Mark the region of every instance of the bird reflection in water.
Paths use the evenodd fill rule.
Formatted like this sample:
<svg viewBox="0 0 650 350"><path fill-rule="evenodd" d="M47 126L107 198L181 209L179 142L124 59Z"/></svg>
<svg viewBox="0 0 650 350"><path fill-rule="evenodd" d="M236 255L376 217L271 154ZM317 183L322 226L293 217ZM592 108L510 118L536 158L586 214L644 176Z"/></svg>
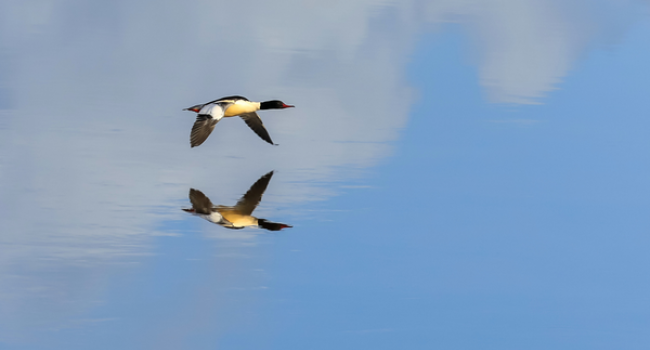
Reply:
<svg viewBox="0 0 650 350"><path fill-rule="evenodd" d="M274 222L252 216L252 213L260 202L263 195L273 175L273 170L256 181L240 200L239 200L235 206L214 206L208 197L204 195L201 191L194 189L190 189L189 198L192 204L192 208L183 210L192 214L203 218L211 222L230 229L241 229L247 227L257 227L272 231L278 231L284 228L291 228L292 226L286 224Z"/></svg>

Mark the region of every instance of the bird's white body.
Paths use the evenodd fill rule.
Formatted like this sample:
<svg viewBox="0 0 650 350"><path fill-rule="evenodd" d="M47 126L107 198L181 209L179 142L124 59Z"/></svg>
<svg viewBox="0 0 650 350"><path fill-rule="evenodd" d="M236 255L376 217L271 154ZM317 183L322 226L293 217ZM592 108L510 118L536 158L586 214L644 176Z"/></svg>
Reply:
<svg viewBox="0 0 650 350"><path fill-rule="evenodd" d="M260 102L255 102L240 100L233 101L225 100L207 104L199 110L198 114L203 115L209 115L218 120L219 120L223 117L232 117L254 112L260 110Z"/></svg>

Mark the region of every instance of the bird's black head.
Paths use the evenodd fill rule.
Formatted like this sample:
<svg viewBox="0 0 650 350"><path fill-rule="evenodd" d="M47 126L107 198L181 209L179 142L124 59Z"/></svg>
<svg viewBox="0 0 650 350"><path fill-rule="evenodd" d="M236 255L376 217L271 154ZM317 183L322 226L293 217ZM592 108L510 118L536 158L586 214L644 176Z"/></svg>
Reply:
<svg viewBox="0 0 650 350"><path fill-rule="evenodd" d="M271 222L264 219L258 219L258 226L264 229L272 231L278 231L284 228L292 228L292 226L281 223Z"/></svg>
<svg viewBox="0 0 650 350"><path fill-rule="evenodd" d="M277 100L273 100L269 101L261 102L260 107L261 110L268 109L281 109L295 107L295 106L286 104L281 101Z"/></svg>

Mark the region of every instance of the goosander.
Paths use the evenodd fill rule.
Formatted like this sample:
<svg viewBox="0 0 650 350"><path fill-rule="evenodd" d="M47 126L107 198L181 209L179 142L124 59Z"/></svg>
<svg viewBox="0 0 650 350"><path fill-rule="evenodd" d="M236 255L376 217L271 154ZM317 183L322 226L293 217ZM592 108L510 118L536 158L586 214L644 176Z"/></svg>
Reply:
<svg viewBox="0 0 650 350"><path fill-rule="evenodd" d="M190 137L191 148L201 145L207 138L214 129L216 124L221 118L226 117L240 116L253 131L260 137L268 143L273 144L271 139L256 111L268 109L281 109L294 107L296 106L286 104L278 100L274 100L262 102L253 102L242 96L228 96L203 104L197 105L184 109L198 113L197 118L193 126Z"/></svg>
<svg viewBox="0 0 650 350"><path fill-rule="evenodd" d="M183 210L211 222L230 229L241 229L247 227L259 227L267 230L278 231L284 228L291 228L292 226L286 224L273 222L263 219L257 218L251 215L260 202L273 174L273 170L256 181L235 206L214 206L211 202L209 198L200 191L192 188L189 193L189 198L192 204L192 208Z"/></svg>

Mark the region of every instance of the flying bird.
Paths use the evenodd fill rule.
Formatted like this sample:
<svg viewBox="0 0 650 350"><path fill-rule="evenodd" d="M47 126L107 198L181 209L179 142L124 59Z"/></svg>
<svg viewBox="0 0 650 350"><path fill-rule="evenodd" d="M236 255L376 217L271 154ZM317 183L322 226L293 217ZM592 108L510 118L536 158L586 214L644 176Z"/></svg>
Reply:
<svg viewBox="0 0 650 350"><path fill-rule="evenodd" d="M192 128L190 139L191 148L201 145L208 137L215 127L218 121L225 117L240 116L253 131L261 138L268 143L273 144L273 142L256 111L268 109L283 109L293 107L293 105L288 105L283 102L278 100L274 100L262 102L253 102L242 96L228 96L203 104L197 105L184 109L198 113L197 118Z"/></svg>
<svg viewBox="0 0 650 350"><path fill-rule="evenodd" d="M278 231L284 228L291 228L292 226L286 224L273 222L267 220L254 217L252 213L260 202L273 174L273 170L256 181L239 201L235 206L224 206L220 205L216 206L212 204L209 198L200 191L195 189L190 189L189 198L192 205L192 209L181 209L211 222L230 229L241 229L247 227L257 227L273 231Z"/></svg>

